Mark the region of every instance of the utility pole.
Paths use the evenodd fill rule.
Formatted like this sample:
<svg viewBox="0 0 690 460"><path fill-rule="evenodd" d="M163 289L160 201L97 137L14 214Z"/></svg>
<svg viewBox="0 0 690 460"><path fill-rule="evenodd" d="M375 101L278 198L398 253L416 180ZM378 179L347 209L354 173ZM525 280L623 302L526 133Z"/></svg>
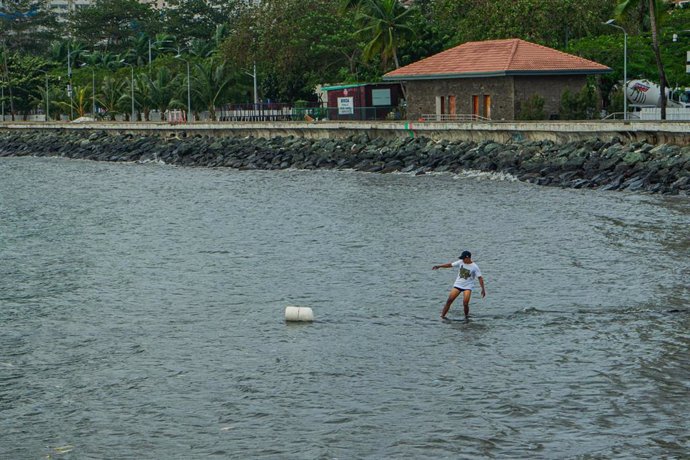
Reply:
<svg viewBox="0 0 690 460"><path fill-rule="evenodd" d="M10 112L11 116L11 120L14 121L14 105L12 87L9 77L9 72L7 58L7 49L6 44L7 43L3 42L3 51L2 56L3 54L4 74L5 80L7 84L9 92ZM4 120L4 103L3 105L3 122Z"/></svg>
<svg viewBox="0 0 690 460"><path fill-rule="evenodd" d="M74 111L73 96L72 77L71 54L71 48L69 42L68 45L68 85L67 89L70 100L70 120L74 120Z"/></svg>
<svg viewBox="0 0 690 460"><path fill-rule="evenodd" d="M627 37L628 35L626 30L622 27L614 23L614 19L610 19L602 24L616 28L622 31L624 35L624 54L623 87L623 92L624 114L624 120L628 120L627 99Z"/></svg>

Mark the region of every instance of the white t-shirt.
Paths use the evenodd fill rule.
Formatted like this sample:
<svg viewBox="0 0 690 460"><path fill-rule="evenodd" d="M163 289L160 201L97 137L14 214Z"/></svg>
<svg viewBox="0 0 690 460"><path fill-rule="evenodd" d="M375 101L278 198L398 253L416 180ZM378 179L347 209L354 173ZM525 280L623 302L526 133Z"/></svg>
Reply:
<svg viewBox="0 0 690 460"><path fill-rule="evenodd" d="M470 264L465 264L460 260L451 263L453 267L459 269L458 275L454 284L454 287L465 290L472 290L475 285L475 279L482 276L479 267L474 262Z"/></svg>

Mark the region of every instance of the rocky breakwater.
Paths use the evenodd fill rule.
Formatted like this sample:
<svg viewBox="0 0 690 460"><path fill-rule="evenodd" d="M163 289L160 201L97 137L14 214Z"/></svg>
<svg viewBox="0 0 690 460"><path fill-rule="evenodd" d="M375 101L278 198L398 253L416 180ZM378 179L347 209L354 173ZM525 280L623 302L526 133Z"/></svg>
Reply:
<svg viewBox="0 0 690 460"><path fill-rule="evenodd" d="M173 165L207 167L229 167L243 170L260 169L270 170L291 168L306 169L351 169L375 173L400 172L414 174L437 172L459 173L464 170L473 170L511 174L519 180L547 186L635 191L676 195L690 193L690 147L640 143L604 142L597 139L563 144L546 141L499 144L492 142L437 141L421 138L371 139L363 134L340 139L271 138L196 137L176 138L114 134L103 131L93 132L31 132L0 131L0 156L31 156L62 157L103 161L148 162L155 161Z"/></svg>

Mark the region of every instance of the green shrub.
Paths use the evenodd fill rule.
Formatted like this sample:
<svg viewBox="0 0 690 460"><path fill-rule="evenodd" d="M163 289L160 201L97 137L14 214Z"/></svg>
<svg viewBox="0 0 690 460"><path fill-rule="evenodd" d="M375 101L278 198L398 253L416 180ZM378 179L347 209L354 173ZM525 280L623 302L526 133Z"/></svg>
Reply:
<svg viewBox="0 0 690 460"><path fill-rule="evenodd" d="M610 102L607 108L607 113L614 113L623 112L624 108L624 94L623 87L615 87L609 95Z"/></svg>
<svg viewBox="0 0 690 460"><path fill-rule="evenodd" d="M593 119L597 113L597 98L593 87L589 85L585 85L579 93L573 94L568 88L562 93L559 111L559 118L563 120L586 120Z"/></svg>
<svg viewBox="0 0 690 460"><path fill-rule="evenodd" d="M515 119L522 120L542 120L546 118L544 111L544 105L545 101L543 97L539 96L538 94L534 94L522 103L517 115Z"/></svg>

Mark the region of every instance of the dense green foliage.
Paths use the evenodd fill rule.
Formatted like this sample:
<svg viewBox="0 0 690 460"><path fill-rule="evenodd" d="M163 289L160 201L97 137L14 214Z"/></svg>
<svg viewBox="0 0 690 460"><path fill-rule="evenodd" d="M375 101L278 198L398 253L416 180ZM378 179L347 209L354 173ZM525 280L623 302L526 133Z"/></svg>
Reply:
<svg viewBox="0 0 690 460"><path fill-rule="evenodd" d="M589 85L582 88L579 93L573 93L566 89L562 96L559 111L559 118L567 120L575 120L592 119L596 117L597 99L592 86Z"/></svg>
<svg viewBox="0 0 690 460"><path fill-rule="evenodd" d="M68 34L54 16L31 0L20 0L0 5L0 85L4 110L19 115L50 105L50 116L89 114L94 101L105 118L130 114L133 88L137 116L145 120L152 110L187 109L187 88L194 114L230 103L252 103L254 68L259 87L259 100L293 103L299 100L315 101L316 85L379 80L385 72L467 41L517 37L576 54L612 67L614 73L592 79L592 86L579 95L565 94L560 117L589 117L599 109L597 99L614 108L619 105L623 65L623 33L602 23L613 17L628 33L628 78L659 79L659 66L653 49L654 33L646 0L513 0L505 3L492 0L418 0L408 9L398 0L264 0L257 4L240 0L170 0L171 7L161 12L135 0L98 0L93 6L77 10L68 17ZM690 9L672 9L660 3L656 17L658 50L670 86L690 86L684 55L690 48ZM537 100L523 113L531 118L538 114ZM71 98L67 92L68 83L73 89ZM191 73L187 80L187 62Z"/></svg>
<svg viewBox="0 0 690 460"><path fill-rule="evenodd" d="M601 22L611 18L616 4L616 0L519 0L500 2L492 0L440 0L430 2L429 11L430 18L437 24L441 32L454 44L470 41L507 38L519 38L557 48L566 47L570 40L601 33Z"/></svg>
<svg viewBox="0 0 690 460"><path fill-rule="evenodd" d="M543 97L536 94L533 95L524 102L518 110L516 118L519 120L543 120L546 115L544 109L544 105L545 101Z"/></svg>

